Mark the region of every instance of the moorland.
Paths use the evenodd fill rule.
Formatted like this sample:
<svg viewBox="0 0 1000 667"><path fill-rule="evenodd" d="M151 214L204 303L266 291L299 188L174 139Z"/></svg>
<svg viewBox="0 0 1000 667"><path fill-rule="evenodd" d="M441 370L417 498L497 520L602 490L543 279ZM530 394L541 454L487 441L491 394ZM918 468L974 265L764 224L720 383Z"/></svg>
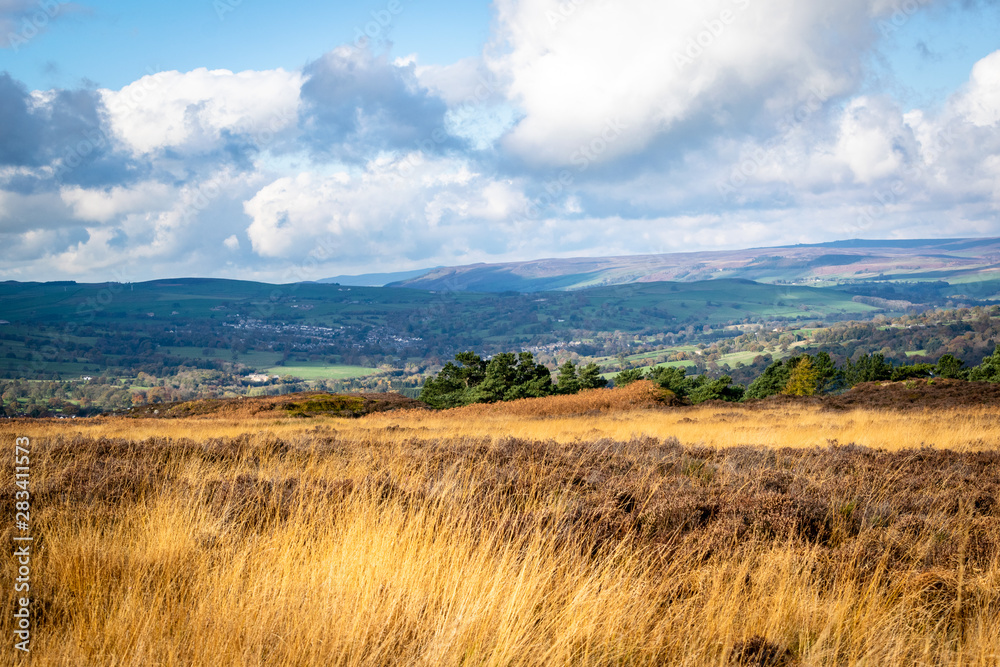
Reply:
<svg viewBox="0 0 1000 667"><path fill-rule="evenodd" d="M996 664L1000 649L1000 400L994 385L948 380L861 384L839 395L680 406L655 384L642 380L614 389L433 411L405 397L310 394L181 403L86 419L11 419L0 422L4 439L26 435L33 441L32 498L37 545L33 664L512 665L556 664L825 665ZM0 633L10 636L11 613L0 614ZM13 593L4 590L2 606L10 611ZM3 559L4 579L11 577L12 560ZM4 490L5 512L14 497Z"/></svg>

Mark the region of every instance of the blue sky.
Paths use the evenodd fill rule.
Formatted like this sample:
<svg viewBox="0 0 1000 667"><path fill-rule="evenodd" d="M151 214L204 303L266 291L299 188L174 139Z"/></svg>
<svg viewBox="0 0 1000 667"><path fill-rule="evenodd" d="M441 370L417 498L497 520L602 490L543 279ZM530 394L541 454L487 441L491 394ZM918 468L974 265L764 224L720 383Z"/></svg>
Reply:
<svg viewBox="0 0 1000 667"><path fill-rule="evenodd" d="M103 1L97 0L52 23L50 28L19 53L0 54L2 67L32 88L79 85L86 78L104 87L122 87L142 75L147 68L189 70L201 67L239 71L248 69L299 68L338 45L355 41L357 33L387 10L388 0L359 2L300 2L287 4L254 0L176 0L168 3ZM385 27L379 25L379 35L394 42L393 51L399 54L418 52L427 64L446 64L480 53L489 34L490 4L483 2L444 2L440 0L398 0L401 9Z"/></svg>
<svg viewBox="0 0 1000 667"><path fill-rule="evenodd" d="M895 79L895 85L888 85L887 90L907 105L924 106L943 103L945 99L967 80L970 70L976 62L1000 47L1000 4L978 6L977 11L961 11L953 7L938 7L915 14L897 30L886 28L884 41L874 53L873 68ZM884 23L893 28L897 28L890 19Z"/></svg>
<svg viewBox="0 0 1000 667"><path fill-rule="evenodd" d="M186 275L288 280L485 261L732 248L853 238L1000 236L1000 3L983 0L848 0L832 5L785 0L710 0L700 3L606 0L497 0L492 3L407 0L282 5L258 0L179 0L173 3L0 0L0 279L140 279ZM375 38L356 41L366 28Z"/></svg>

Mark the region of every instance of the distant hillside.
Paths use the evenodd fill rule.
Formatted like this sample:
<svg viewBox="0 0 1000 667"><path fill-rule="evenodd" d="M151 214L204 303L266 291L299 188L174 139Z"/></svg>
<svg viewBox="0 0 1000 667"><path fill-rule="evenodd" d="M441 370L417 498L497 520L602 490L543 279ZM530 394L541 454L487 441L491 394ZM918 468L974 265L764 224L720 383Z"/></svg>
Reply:
<svg viewBox="0 0 1000 667"><path fill-rule="evenodd" d="M404 281L418 278L440 267L407 271L383 273L373 273L354 275L342 275L315 281L324 284L336 284L348 286L381 287L393 282Z"/></svg>
<svg viewBox="0 0 1000 667"><path fill-rule="evenodd" d="M981 299L994 298L1000 281L1000 238L978 239L898 240L849 240L816 244L724 251L595 258L542 259L532 261L436 268L419 276L397 281L392 286L441 291L503 292L507 291L530 292L568 290L632 283L666 281L694 281L734 278L766 283L781 283L829 286L848 282L882 280L909 281L944 281L958 286L955 294ZM973 282L973 294L962 290Z"/></svg>
<svg viewBox="0 0 1000 667"><path fill-rule="evenodd" d="M173 279L139 283L0 283L0 336L0 377L41 379L76 378L107 373L120 377L136 377L139 371L159 378L196 370L231 374L247 370L262 371L266 383L275 374L330 381L370 374L383 364L394 364L402 379L406 364L423 365L429 359L446 360L464 349L489 354L508 350L573 348L578 354L611 356L632 346L636 340L694 340L707 327L715 331L746 322L771 328L787 321L857 319L892 308L881 294L859 298L842 290L797 286L759 284L743 280L718 280L688 283L652 282L546 294L442 292L382 287L352 287L312 283L281 285L214 279Z"/></svg>

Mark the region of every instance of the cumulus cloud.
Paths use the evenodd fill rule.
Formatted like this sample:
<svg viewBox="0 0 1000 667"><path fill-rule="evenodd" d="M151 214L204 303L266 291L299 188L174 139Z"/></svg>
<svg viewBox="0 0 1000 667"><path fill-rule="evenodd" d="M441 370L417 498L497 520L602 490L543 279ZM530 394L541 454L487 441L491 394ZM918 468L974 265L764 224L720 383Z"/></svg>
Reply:
<svg viewBox="0 0 1000 667"><path fill-rule="evenodd" d="M109 114L114 133L135 154L141 156L171 151L184 155L203 153L215 150L230 137L241 137L263 145L297 124L302 74L281 69L238 72L200 68L189 72L168 71L149 74L117 91L102 90L101 95Z"/></svg>
<svg viewBox="0 0 1000 667"><path fill-rule="evenodd" d="M653 3L642 0L497 0L494 39L482 55L445 66L422 66L416 57L394 58L362 48L338 47L300 70L153 72L120 89L31 90L0 73L0 277L104 279L122 269L133 279L175 275L212 275L279 280L315 279L339 273L553 256L625 254L807 242L840 238L995 234L1000 190L1000 51L976 62L965 85L933 109L907 108L865 79L866 60L879 41L878 23L899 9L890 0L848 0L835 6L782 0L716 0L706 3Z"/></svg>
<svg viewBox="0 0 1000 667"><path fill-rule="evenodd" d="M24 168L0 174L0 186L22 191L51 188L61 183L96 186L119 183L135 178L143 173L145 168L116 147L108 134L103 104L98 93L91 90L30 91L4 72L0 77L0 166Z"/></svg>
<svg viewBox="0 0 1000 667"><path fill-rule="evenodd" d="M169 206L175 195L175 190L166 184L150 181L131 187L118 186L107 189L85 189L81 187L66 187L61 190L60 196L64 204L70 209L74 218L81 221L106 223L117 220L125 216L151 210L162 210Z"/></svg>
<svg viewBox="0 0 1000 667"><path fill-rule="evenodd" d="M785 0L715 0L699 3L652 3L645 0L590 2L551 0L500 0L497 5L499 30L490 64L526 116L506 139L508 148L529 160L558 165L572 163L576 154L600 135L609 120L618 119L630 129L601 158L606 159L647 149L656 137L678 131L695 118L704 122L706 134L753 128L754 122L770 122L818 91L825 100L853 91L863 74L863 60L878 35L873 20L892 8L871 0L847 0L834 6Z"/></svg>
<svg viewBox="0 0 1000 667"><path fill-rule="evenodd" d="M979 61L972 70L970 81L937 111L905 110L887 96L861 95L850 99L840 108L819 112L786 129L786 133L767 141L751 138L727 147L708 162L704 173L692 175L692 184L700 177L715 184L718 206L737 212L748 208L799 219L803 228L835 238L996 234L995 218L1000 206L1000 159L1000 134L988 120L991 107L990 68L999 62L996 52ZM712 173L712 163L721 168L721 173ZM725 153L731 156L726 167Z"/></svg>
<svg viewBox="0 0 1000 667"><path fill-rule="evenodd" d="M304 139L310 151L323 157L364 162L379 150L419 150L436 152L461 146L445 130L446 103L421 85L416 75L414 62L408 60L390 61L387 54L379 56L368 50L343 46L334 49L305 68L301 92L304 108Z"/></svg>
<svg viewBox="0 0 1000 667"><path fill-rule="evenodd" d="M970 122L980 127L994 126L1000 123L1000 49L975 64L966 90L956 102L956 106Z"/></svg>
<svg viewBox="0 0 1000 667"><path fill-rule="evenodd" d="M365 257L394 256L427 259L456 243L467 243L470 237L489 236L490 225L505 222L525 201L516 184L476 172L465 160L436 157L414 153L395 158L375 159L353 173L345 171L327 175L305 172L277 179L260 190L243 206L251 221L247 231L255 252L263 256L300 260L308 256L328 261L356 262Z"/></svg>

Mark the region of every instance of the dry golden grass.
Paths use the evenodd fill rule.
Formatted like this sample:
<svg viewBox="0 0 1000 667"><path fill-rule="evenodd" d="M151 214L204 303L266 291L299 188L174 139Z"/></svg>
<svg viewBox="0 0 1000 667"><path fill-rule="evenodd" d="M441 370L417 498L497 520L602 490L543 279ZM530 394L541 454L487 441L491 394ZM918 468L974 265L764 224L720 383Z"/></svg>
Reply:
<svg viewBox="0 0 1000 667"><path fill-rule="evenodd" d="M540 406L375 414L361 419L192 418L19 421L0 424L0 438L11 446L14 435L33 437L33 522L41 543L34 565L35 630L31 663L38 665L328 665L746 664L827 665L1000 664L1000 413L987 407L935 413L827 412L813 406L659 408L588 407L589 414L567 417L565 401ZM12 586L4 584L0 633L11 636ZM8 556L0 564L4 582L11 582L14 564ZM4 516L10 516L12 493L4 490ZM867 446L829 447L828 440Z"/></svg>
<svg viewBox="0 0 1000 667"><path fill-rule="evenodd" d="M360 419L321 417L302 419L275 417L273 413L234 410L184 419L182 427L170 420L154 419L23 420L0 426L0 430L47 437L76 433L90 437L122 437L136 439L183 436L196 440L259 432L262 428L285 437L308 432L318 427L335 429L346 437L375 437L393 442L456 437L515 437L564 443L603 438L626 440L637 437L675 437L685 444L721 447L748 445L771 447L823 447L831 441L895 450L925 446L964 451L1000 449L1000 407L976 406L929 410L852 409L829 411L814 403L759 403L753 406L715 403L690 407L672 407L661 404L663 393L647 382L638 382L620 390L583 392L577 395L523 400L491 405L474 405L447 411L404 410L374 413Z"/></svg>

